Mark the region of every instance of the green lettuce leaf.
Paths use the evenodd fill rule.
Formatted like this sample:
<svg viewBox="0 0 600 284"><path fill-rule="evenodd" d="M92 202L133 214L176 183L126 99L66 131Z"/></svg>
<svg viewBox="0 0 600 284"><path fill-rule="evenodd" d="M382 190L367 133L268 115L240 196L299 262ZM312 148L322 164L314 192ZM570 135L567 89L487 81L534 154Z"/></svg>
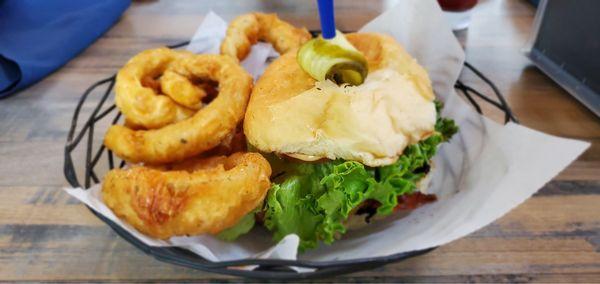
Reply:
<svg viewBox="0 0 600 284"><path fill-rule="evenodd" d="M255 216L256 210L252 212L245 215L237 224L232 227L222 231L217 235L217 239L218 238L225 241L234 241L240 236L247 233L254 227L255 223Z"/></svg>
<svg viewBox="0 0 600 284"><path fill-rule="evenodd" d="M274 173L279 173L268 194L265 206L265 226L272 231L274 240L278 241L288 234L297 234L300 239L300 251L316 247L319 241L329 244L347 231L343 223L360 204L367 200L377 200L380 204L375 215L389 215L397 205L398 196L415 191L417 182L426 175L424 169L429 166L430 160L436 153L439 144L448 140L457 132L458 128L453 121L439 116L440 104L436 103L438 116L435 128L436 132L426 139L406 148L402 156L394 164L376 168L369 168L357 162L339 160L322 163L285 162L274 156L269 157Z"/></svg>

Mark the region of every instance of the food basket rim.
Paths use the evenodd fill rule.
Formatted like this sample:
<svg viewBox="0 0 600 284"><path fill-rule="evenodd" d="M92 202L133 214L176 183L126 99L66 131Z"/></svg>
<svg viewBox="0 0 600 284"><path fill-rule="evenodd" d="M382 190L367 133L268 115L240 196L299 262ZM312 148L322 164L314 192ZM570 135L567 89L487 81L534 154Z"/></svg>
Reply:
<svg viewBox="0 0 600 284"><path fill-rule="evenodd" d="M438 247L377 257L359 258L348 260L317 261L249 258L237 260L213 262L184 249L175 247L154 247L146 245L131 234L109 219L88 207L97 217L107 224L120 236L139 249L161 261L177 265L214 273L258 279L293 280L317 278L360 271L377 267L427 253ZM101 182L94 170L100 158L106 153L110 169L115 168L116 159L111 152L101 145L97 151L93 151L94 124L111 113L117 112L111 123L116 124L121 116L114 104L104 109L104 105L111 93L115 83L116 76L112 75L91 85L82 95L74 111L73 118L65 146L64 159L64 176L72 187L90 188L92 184ZM456 82L455 87L473 107L476 111L483 115L481 105L473 98L477 97L497 108L504 113L505 123L510 121L518 123L508 104L494 83L468 62L465 62L465 68L472 72L491 88L495 95L495 99L489 97L461 81ZM77 132L77 124L82 107L92 92L104 86L103 95L87 120ZM83 187L77 177L77 172L71 155L78 145L85 145L86 156L84 174L85 179ZM167 46L171 48L178 48L188 45L189 41ZM299 272L289 267L310 268L311 271ZM252 270L244 270L239 268L250 265L257 266ZM123 167L125 162L121 161L119 167ZM319 31L311 31L314 35Z"/></svg>

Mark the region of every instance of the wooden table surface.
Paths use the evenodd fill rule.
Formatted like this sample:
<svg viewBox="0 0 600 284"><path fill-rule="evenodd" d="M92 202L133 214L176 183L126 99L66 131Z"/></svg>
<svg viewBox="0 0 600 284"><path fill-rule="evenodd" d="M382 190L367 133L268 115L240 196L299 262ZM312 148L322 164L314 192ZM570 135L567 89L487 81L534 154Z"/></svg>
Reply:
<svg viewBox="0 0 600 284"><path fill-rule="evenodd" d="M141 50L188 39L202 20L203 15L211 9L229 19L243 12L259 10L278 12L282 18L311 29L319 28L313 1L214 1L141 1L134 3L117 24L94 44L64 67L36 85L0 102L0 280L71 281L237 281L231 277L197 271L159 262L123 240L79 203L60 189L67 184L62 173L64 143L75 104L83 90L94 81L112 74L130 57ZM499 220L467 237L451 243L425 255L377 269L326 279L334 281L495 281L540 281L547 282L600 281L600 120L538 70L523 56L522 51L531 30L534 9L523 0L482 0L476 8L471 29L458 35L466 48L467 60L491 77L505 95L523 125L555 135L591 141L593 146L570 166L529 200ZM337 15L339 27L345 30L357 29L391 5L394 1L338 1ZM483 88L472 75L464 73L462 80ZM491 111L489 115L498 120L501 114ZM83 110L84 115L92 111L89 107Z"/></svg>

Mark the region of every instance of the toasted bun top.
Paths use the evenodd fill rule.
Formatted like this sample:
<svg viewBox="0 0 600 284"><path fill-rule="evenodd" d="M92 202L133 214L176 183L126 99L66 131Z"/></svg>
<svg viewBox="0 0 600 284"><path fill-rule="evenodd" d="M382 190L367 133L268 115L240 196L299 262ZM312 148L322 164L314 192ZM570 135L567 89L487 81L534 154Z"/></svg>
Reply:
<svg viewBox="0 0 600 284"><path fill-rule="evenodd" d="M365 83L359 86L338 86L329 81L317 82L304 71L297 62L295 51L284 54L270 65L258 81L252 93L245 118L244 130L249 142L261 151L281 153L304 160L314 160L324 158L354 160L370 166L381 166L395 162L406 146L417 142L433 133L435 122L435 108L430 80L425 70L391 37L375 33L347 34L347 39L366 56L369 70Z"/></svg>

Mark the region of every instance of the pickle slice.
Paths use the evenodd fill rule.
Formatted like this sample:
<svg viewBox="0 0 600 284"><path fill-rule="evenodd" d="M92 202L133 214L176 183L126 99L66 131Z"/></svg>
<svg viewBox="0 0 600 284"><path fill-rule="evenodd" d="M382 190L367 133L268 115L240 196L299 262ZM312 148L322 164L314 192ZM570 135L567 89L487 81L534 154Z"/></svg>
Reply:
<svg viewBox="0 0 600 284"><path fill-rule="evenodd" d="M367 63L364 55L348 42L341 32L336 31L336 36L330 40L325 40L320 36L309 41L300 48L297 55L298 62L304 71L316 80L323 81L328 79L333 81L339 85L343 84L358 85L363 84L368 72Z"/></svg>

